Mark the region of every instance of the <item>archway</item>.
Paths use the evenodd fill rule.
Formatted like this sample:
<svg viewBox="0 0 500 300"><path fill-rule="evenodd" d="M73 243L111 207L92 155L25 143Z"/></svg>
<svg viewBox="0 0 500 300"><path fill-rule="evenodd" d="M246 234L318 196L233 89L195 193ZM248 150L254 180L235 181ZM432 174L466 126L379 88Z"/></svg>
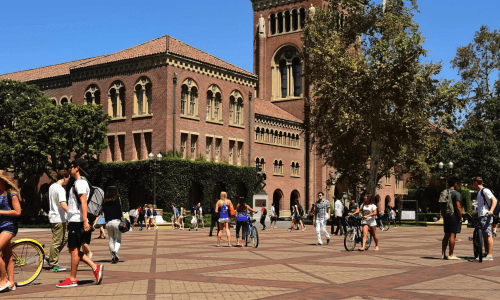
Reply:
<svg viewBox="0 0 500 300"><path fill-rule="evenodd" d="M390 207L392 206L392 201L390 196L388 194L385 198L385 207L383 208Z"/></svg>
<svg viewBox="0 0 500 300"><path fill-rule="evenodd" d="M281 190L280 189L276 189L273 194L273 202L275 206L275 210L278 217L280 217L281 211L281 202L283 198L283 194Z"/></svg>
<svg viewBox="0 0 500 300"><path fill-rule="evenodd" d="M293 209L292 208L296 199L299 200L299 204L300 202L300 195L298 191L297 190L293 190L291 193L290 198L290 210L292 213Z"/></svg>
<svg viewBox="0 0 500 300"><path fill-rule="evenodd" d="M247 190L246 186L242 183L238 183L237 186L237 200L236 198L233 202L235 206L238 202L240 198L240 197L244 197L248 204L248 202L246 198L247 194Z"/></svg>
<svg viewBox="0 0 500 300"><path fill-rule="evenodd" d="M203 197L203 193L202 186L197 183L192 183L189 193L188 199L187 206L186 208L190 209L199 203L200 203Z"/></svg>

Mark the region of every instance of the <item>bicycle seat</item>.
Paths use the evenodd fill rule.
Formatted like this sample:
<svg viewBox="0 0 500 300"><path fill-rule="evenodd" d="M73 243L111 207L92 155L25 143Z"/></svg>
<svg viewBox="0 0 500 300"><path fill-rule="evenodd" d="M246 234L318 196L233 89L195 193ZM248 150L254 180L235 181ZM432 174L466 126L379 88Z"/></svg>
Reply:
<svg viewBox="0 0 500 300"><path fill-rule="evenodd" d="M250 223L255 223L256 221L256 219L252 219L251 218Z"/></svg>

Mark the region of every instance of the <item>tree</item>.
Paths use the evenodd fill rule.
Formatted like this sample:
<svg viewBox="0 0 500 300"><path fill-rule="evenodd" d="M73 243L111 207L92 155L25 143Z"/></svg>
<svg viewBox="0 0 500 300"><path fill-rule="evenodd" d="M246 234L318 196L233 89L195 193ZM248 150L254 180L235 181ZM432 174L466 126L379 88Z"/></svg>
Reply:
<svg viewBox="0 0 500 300"><path fill-rule="evenodd" d="M103 112L101 106L67 104L59 106L54 106L35 85L29 85L20 81L2 80L0 84L0 133L0 169L10 169L19 180L21 186L30 175L47 173L50 177L50 172L69 168L71 155L78 157L85 155L91 161L107 147L105 140L109 116Z"/></svg>
<svg viewBox="0 0 500 300"><path fill-rule="evenodd" d="M304 75L313 88L311 96L307 101L309 114L306 126L318 152L326 162L351 180L362 183L367 188L367 192L375 195L377 185L381 177L397 167L400 173L409 172L429 173L429 169L423 162L436 143L429 131L429 121L433 118L446 119L449 111L454 112L455 108L461 106L455 94L461 89L448 81L440 82L432 78L442 70L440 64L420 62L427 52L423 47L423 39L418 25L413 20L413 14L417 9L416 1L390 0L385 4L377 4L373 1L347 0L331 0L325 9L317 9L315 14L310 16L305 27L303 54L306 66Z"/></svg>

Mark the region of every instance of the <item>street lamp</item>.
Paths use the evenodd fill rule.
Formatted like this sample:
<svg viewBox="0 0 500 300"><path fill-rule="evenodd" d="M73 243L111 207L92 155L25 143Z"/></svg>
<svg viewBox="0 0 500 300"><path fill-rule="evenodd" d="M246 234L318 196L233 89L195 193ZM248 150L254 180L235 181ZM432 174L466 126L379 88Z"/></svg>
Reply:
<svg viewBox="0 0 500 300"><path fill-rule="evenodd" d="M163 156L159 153L156 157L156 160L154 160L154 156L151 152L148 156L150 164L150 167L153 172L154 176L154 193L153 206L155 210L157 208L156 203L156 175L161 175L161 172L159 172L160 168L160 166L159 162L161 161L162 157Z"/></svg>
<svg viewBox="0 0 500 300"><path fill-rule="evenodd" d="M454 163L450 161L447 166L447 169L443 170L444 168L444 163L442 162L441 161L438 165L440 173L441 175L444 170L445 174L446 182L448 178L448 177L452 175L452 170L454 166ZM441 178L442 179L443 179L442 175Z"/></svg>

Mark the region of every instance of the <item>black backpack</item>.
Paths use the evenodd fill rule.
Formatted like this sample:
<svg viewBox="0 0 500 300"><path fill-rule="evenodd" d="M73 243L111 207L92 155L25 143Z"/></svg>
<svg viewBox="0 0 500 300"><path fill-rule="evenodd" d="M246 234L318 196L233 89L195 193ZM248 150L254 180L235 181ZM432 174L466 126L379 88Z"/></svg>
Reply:
<svg viewBox="0 0 500 300"><path fill-rule="evenodd" d="M302 206L299 205L298 207L299 211L299 215L302 217L304 215L304 211L302 207Z"/></svg>
<svg viewBox="0 0 500 300"><path fill-rule="evenodd" d="M42 195L42 210L47 214L49 213L50 209L50 199L49 190ZM50 185L49 188L50 190Z"/></svg>

